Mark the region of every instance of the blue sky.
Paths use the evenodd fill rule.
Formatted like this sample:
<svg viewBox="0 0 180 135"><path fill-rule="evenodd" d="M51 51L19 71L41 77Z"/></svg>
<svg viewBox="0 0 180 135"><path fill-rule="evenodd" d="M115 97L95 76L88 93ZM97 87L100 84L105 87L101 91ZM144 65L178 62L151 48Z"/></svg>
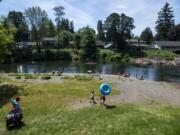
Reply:
<svg viewBox="0 0 180 135"><path fill-rule="evenodd" d="M27 8L33 6L39 6L47 11L49 17L54 20L54 14L52 9L54 6L61 5L65 7L66 17L74 21L75 28L76 30L84 26L88 25L96 29L97 21L100 19L105 20L105 19L110 13L115 12L119 13L124 13L129 16L134 18L136 27L134 31L135 35L139 35L144 28L148 26L150 26L154 33L155 22L157 19L157 14L158 12L166 2L169 2L173 8L173 9L175 13L175 17L176 23L180 23L180 10L180 0L4 0L0 3L0 7L1 15L7 15L9 11L13 10L22 11L22 12Z"/></svg>

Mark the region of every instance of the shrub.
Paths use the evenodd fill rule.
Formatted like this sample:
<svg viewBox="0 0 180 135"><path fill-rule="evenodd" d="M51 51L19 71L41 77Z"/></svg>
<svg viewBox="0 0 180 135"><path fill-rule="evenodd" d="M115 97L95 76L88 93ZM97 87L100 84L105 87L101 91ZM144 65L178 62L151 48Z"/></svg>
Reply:
<svg viewBox="0 0 180 135"><path fill-rule="evenodd" d="M41 78L41 79L46 80L47 80L51 79L51 75L47 74L44 74Z"/></svg>
<svg viewBox="0 0 180 135"><path fill-rule="evenodd" d="M153 58L159 58L169 60L174 60L174 59L176 55L176 54L173 53L168 51L160 50L145 50L144 52L146 57Z"/></svg>
<svg viewBox="0 0 180 135"><path fill-rule="evenodd" d="M50 50L45 50L44 53L44 60L48 61L55 60L55 52L54 52Z"/></svg>
<svg viewBox="0 0 180 135"><path fill-rule="evenodd" d="M57 51L56 54L56 60L72 60L72 57L68 51Z"/></svg>

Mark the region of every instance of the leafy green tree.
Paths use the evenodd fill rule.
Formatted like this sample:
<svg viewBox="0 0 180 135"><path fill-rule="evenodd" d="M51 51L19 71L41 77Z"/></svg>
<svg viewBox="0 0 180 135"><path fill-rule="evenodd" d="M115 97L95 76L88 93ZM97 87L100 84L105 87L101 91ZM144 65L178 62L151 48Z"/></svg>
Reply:
<svg viewBox="0 0 180 135"><path fill-rule="evenodd" d="M68 31L62 31L59 36L60 40L60 43L61 47L64 47L62 48L67 47L70 45L70 40L71 42L73 38L72 33L71 33Z"/></svg>
<svg viewBox="0 0 180 135"><path fill-rule="evenodd" d="M168 39L172 41L180 41L180 24L177 25L173 28L171 30L168 35Z"/></svg>
<svg viewBox="0 0 180 135"><path fill-rule="evenodd" d="M27 8L29 9L25 10L25 14L28 21L31 26L33 32L31 33L35 34L31 36L33 36L35 40L37 45L37 49L39 53L41 52L41 48L40 45L42 36L41 33L41 28L45 20L46 22L47 18L47 14L45 10L43 10L39 7L30 7L32 8Z"/></svg>
<svg viewBox="0 0 180 135"><path fill-rule="evenodd" d="M142 31L141 36L141 40L143 40L147 42L147 44L151 44L153 41L153 34L150 28L148 27L146 28L144 28L146 29Z"/></svg>
<svg viewBox="0 0 180 135"><path fill-rule="evenodd" d="M175 25L174 21L174 17L172 7L171 8L169 3L166 3L158 14L158 18L156 22L157 25L156 26L157 35L156 36L157 40L168 40L168 34L170 31Z"/></svg>
<svg viewBox="0 0 180 135"><path fill-rule="evenodd" d="M113 42L113 47L117 49L117 51L122 51L126 49L126 40L131 38L131 31L136 27L133 24L134 22L133 18L129 17L124 14L118 15L120 14L115 13L111 13L113 14L110 14L107 18L105 22L106 38L107 41L109 41Z"/></svg>
<svg viewBox="0 0 180 135"><path fill-rule="evenodd" d="M25 18L22 12L12 11L10 11L8 15L8 18L9 22L15 26L17 31L16 32L14 36L15 41L19 42L24 41L28 41L29 39L29 32L28 27L26 23Z"/></svg>
<svg viewBox="0 0 180 135"><path fill-rule="evenodd" d="M81 37L79 33L76 33L74 37L74 41L76 46L76 49L80 49L80 47Z"/></svg>
<svg viewBox="0 0 180 135"><path fill-rule="evenodd" d="M57 33L58 43L58 47L59 45L59 41L60 27L61 21L63 16L65 15L64 8L63 6L57 6L53 8L53 9L55 13L55 17L56 16L55 20L57 24Z"/></svg>
<svg viewBox="0 0 180 135"><path fill-rule="evenodd" d="M102 20L99 20L97 26L98 35L98 39L104 41L105 39L105 35L103 25Z"/></svg>
<svg viewBox="0 0 180 135"><path fill-rule="evenodd" d="M95 30L94 30L91 28L87 27L80 30L81 40L81 44L80 42L82 49L83 47L84 55L83 53L83 58L88 61L91 60L95 60L97 57L97 52L96 39Z"/></svg>
<svg viewBox="0 0 180 135"><path fill-rule="evenodd" d="M13 35L15 31L10 31L5 28L4 28L2 24L0 24L0 62L2 63L4 60L6 56L11 54L11 46L14 42L13 37Z"/></svg>

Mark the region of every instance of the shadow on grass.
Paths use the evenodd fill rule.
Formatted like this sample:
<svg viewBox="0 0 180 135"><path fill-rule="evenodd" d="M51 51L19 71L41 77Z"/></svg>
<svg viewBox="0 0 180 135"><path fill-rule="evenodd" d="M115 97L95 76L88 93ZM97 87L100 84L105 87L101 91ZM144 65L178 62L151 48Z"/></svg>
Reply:
<svg viewBox="0 0 180 135"><path fill-rule="evenodd" d="M111 105L105 104L103 105L107 108L105 109L113 109L117 107L115 105Z"/></svg>
<svg viewBox="0 0 180 135"><path fill-rule="evenodd" d="M21 129L23 127L27 125L22 121L17 124L11 127L6 127L8 131L17 130Z"/></svg>
<svg viewBox="0 0 180 135"><path fill-rule="evenodd" d="M6 103L10 101L10 100L13 96L17 95L18 91L19 88L16 86L11 85L7 84L2 84L4 85L0 85L0 108L2 108L2 106L6 104Z"/></svg>

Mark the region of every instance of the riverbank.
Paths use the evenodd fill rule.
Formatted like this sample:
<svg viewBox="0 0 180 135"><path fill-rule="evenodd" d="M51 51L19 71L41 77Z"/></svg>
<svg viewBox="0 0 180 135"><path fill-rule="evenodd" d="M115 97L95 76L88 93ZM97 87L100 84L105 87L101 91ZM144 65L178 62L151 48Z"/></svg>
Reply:
<svg viewBox="0 0 180 135"><path fill-rule="evenodd" d="M0 114L0 121L4 121L5 114L10 110L10 99L18 94L21 98L21 105L23 110L24 118L23 117L24 126L18 128L10 131L6 131L4 122L0 122L0 135L6 135L14 134L19 135L27 135L32 134L45 135L57 134L65 135L69 134L76 135L82 135L86 134L91 135L95 134L100 135L108 134L112 135L117 134L122 134L126 135L130 134L137 135L141 134L145 135L158 134L164 134L179 135L180 117L180 89L168 83L142 80L138 80L132 77L128 78L116 75L92 74L84 74L64 73L60 76L50 74L50 79L45 80L40 78L45 74L40 74L32 79L24 79L24 75L21 79L16 79L16 77L11 74L1 74L0 81L0 99L1 103ZM106 97L106 106L99 105L99 95L100 97L99 86L103 83L109 83L113 89L111 95ZM93 105L89 103L90 93L93 89L95 92L95 98L98 104Z"/></svg>
<svg viewBox="0 0 180 135"><path fill-rule="evenodd" d="M18 74L18 76L21 75L21 78L17 78L17 74L2 74L0 75L13 81L28 83L39 84L45 83L44 84L48 83L52 84L53 83L63 83L64 81L71 80L83 81L96 79L95 80L99 81L99 85L101 83L110 83L118 91L115 93L120 93L119 95L111 96L109 101L116 104L121 103L139 103L146 104L147 101L152 101L166 104L175 105L179 105L180 107L180 91L179 86L178 84L163 82L158 82L146 80L140 80L132 76L133 77L125 77L122 75L114 75L94 74L74 73L64 73L60 76L51 73L47 74L28 74L32 77L28 79L26 79L27 74ZM48 78L44 80L43 76L48 76Z"/></svg>

